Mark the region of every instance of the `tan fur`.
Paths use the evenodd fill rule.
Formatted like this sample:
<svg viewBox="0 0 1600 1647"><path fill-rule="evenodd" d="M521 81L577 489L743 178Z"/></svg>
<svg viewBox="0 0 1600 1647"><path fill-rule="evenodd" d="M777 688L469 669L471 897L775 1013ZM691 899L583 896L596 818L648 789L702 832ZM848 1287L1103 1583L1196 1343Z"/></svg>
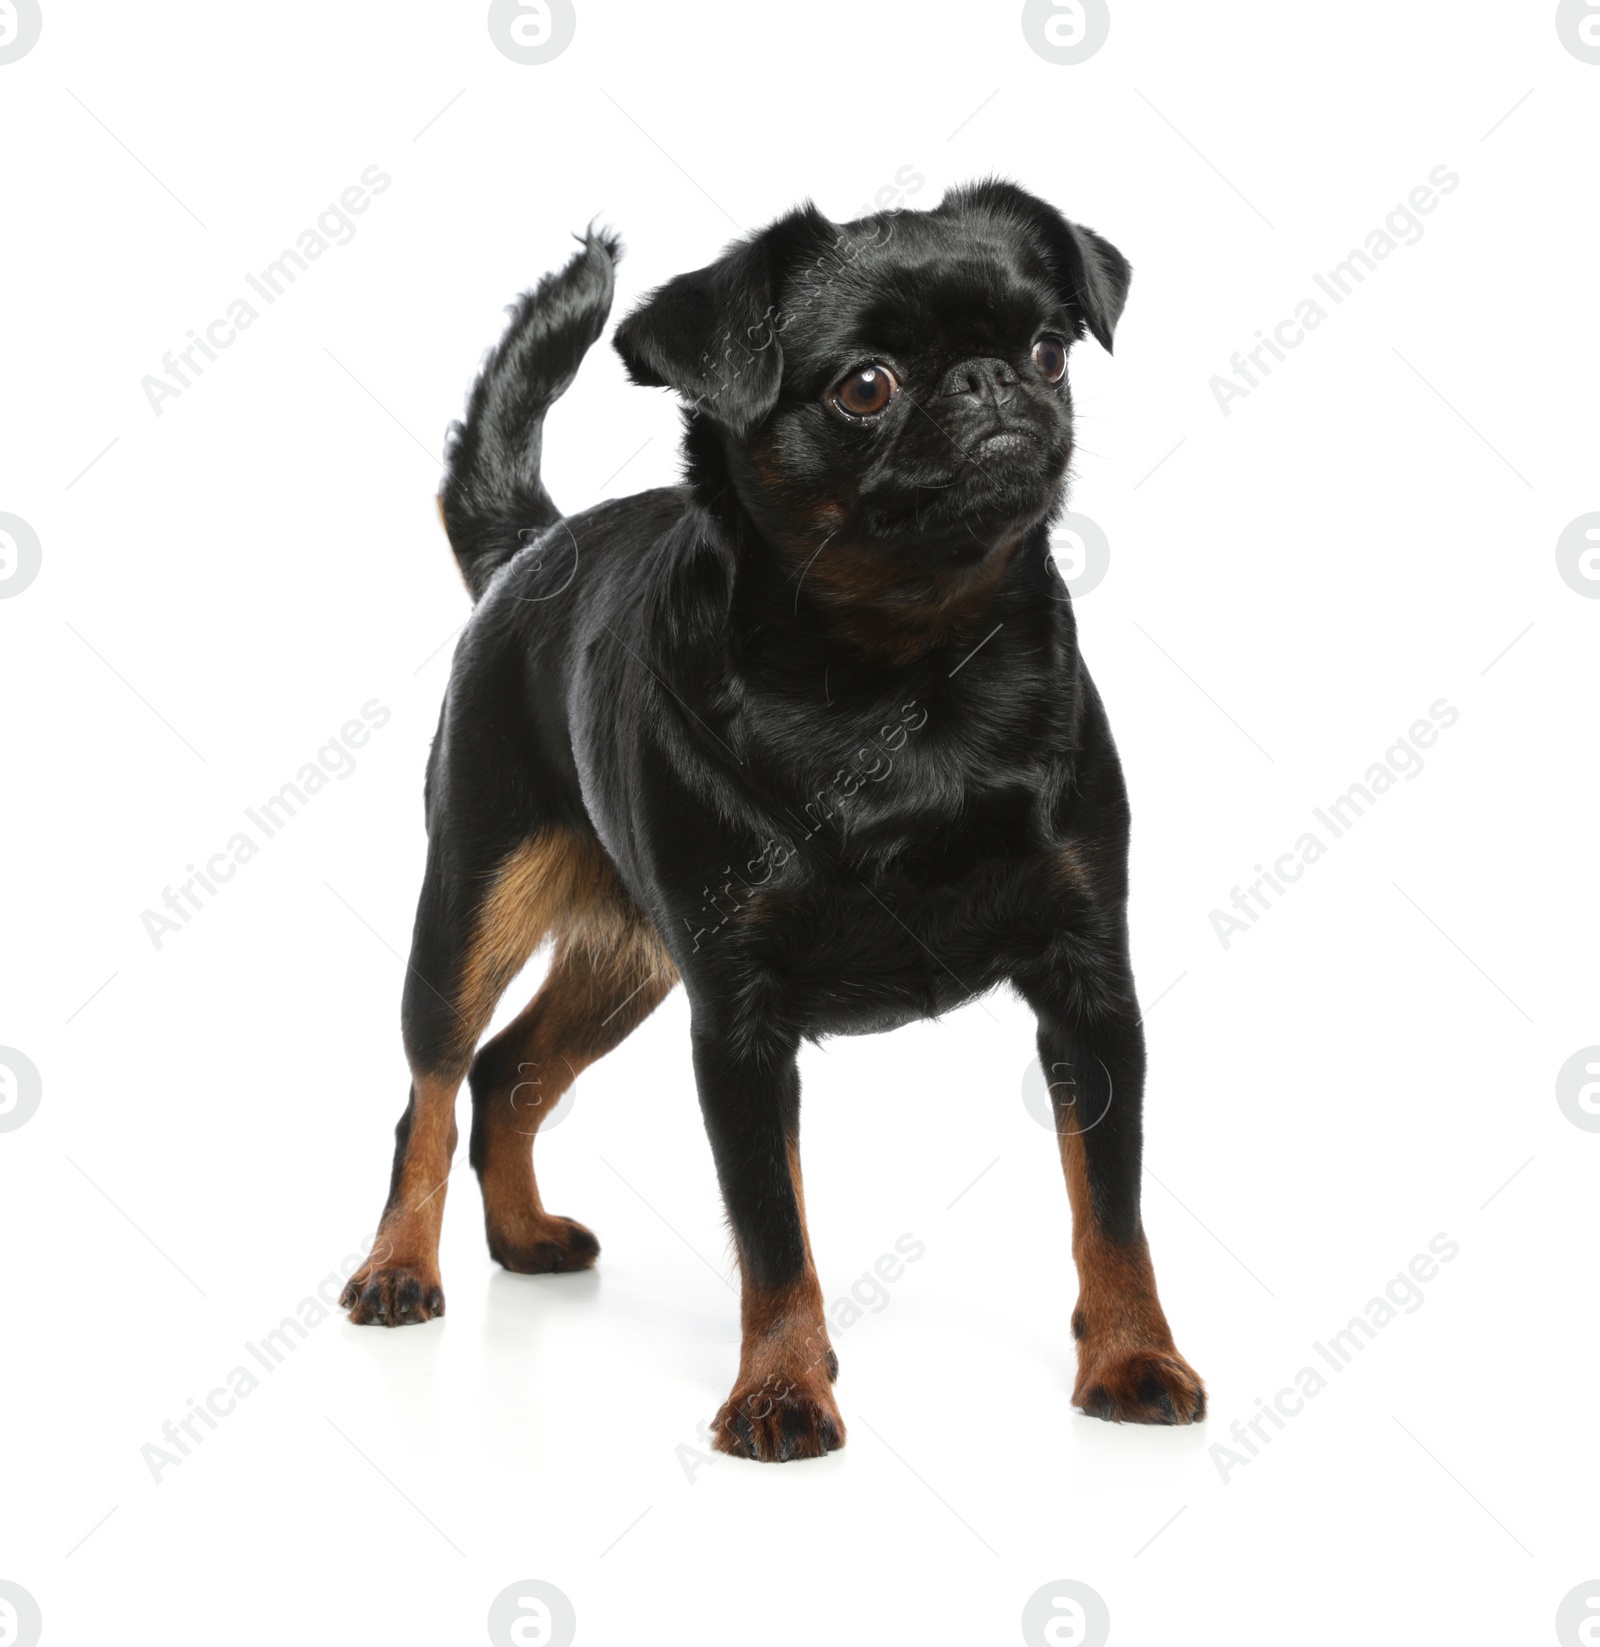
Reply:
<svg viewBox="0 0 1600 1647"><path fill-rule="evenodd" d="M1080 892L1094 892L1097 880L1095 868L1085 847L1078 843L1066 842L1055 849L1051 865L1053 876L1061 885Z"/></svg>
<svg viewBox="0 0 1600 1647"><path fill-rule="evenodd" d="M1083 1137L1075 1107L1060 1105L1057 1110L1060 1150L1073 1216L1073 1252L1081 1287L1072 1322L1078 1338L1079 1369L1073 1396L1075 1405L1121 1421L1189 1423L1204 1415L1205 1391L1199 1377L1177 1350L1158 1295L1147 1243L1142 1231L1125 1244L1110 1239L1093 1209ZM1164 1392L1174 1416L1166 1417L1154 1387Z"/></svg>
<svg viewBox="0 0 1600 1647"><path fill-rule="evenodd" d="M543 1270L586 1267L598 1246L583 1227L544 1212L531 1164L531 1137L578 1072L623 1038L675 985L678 974L655 928L626 892L596 841L549 827L512 850L498 867L480 906L473 935L451 999L458 1030L443 1069L413 1069L413 1105L399 1175L371 1255L350 1280L343 1301L355 1320L425 1319L444 1310L438 1270L438 1244L447 1179L458 1138L454 1102L477 1043L502 993L548 934L558 938L549 976L529 1007L479 1055L485 1072L480 1147L491 1250L510 1268ZM504 1066L509 1075L498 1087L491 1072Z"/></svg>
<svg viewBox="0 0 1600 1647"><path fill-rule="evenodd" d="M598 847L568 831L548 827L513 850L501 865L479 911L476 931L465 958L455 1003L462 1022L460 1055L464 1064L500 996L554 925L573 926L591 917L593 907L602 903L615 875Z"/></svg>
<svg viewBox="0 0 1600 1647"><path fill-rule="evenodd" d="M545 983L522 1013L483 1049L473 1067L475 1157L483 1193L488 1240L492 1255L507 1268L532 1273L588 1267L599 1247L584 1226L545 1211L531 1160L534 1137L578 1075L620 1041L660 1003L678 981L678 973L652 925L636 911L632 918L614 908L584 915L560 940Z"/></svg>
<svg viewBox="0 0 1600 1647"><path fill-rule="evenodd" d="M399 1178L378 1230L371 1254L349 1280L340 1301L357 1322L378 1321L397 1326L405 1315L422 1321L444 1312L437 1253L446 1189L458 1136L454 1108L461 1077L418 1076L414 1079L410 1130Z"/></svg>
<svg viewBox="0 0 1600 1647"><path fill-rule="evenodd" d="M800 564L805 586L825 600L829 621L838 633L863 650L906 665L965 626L976 645L986 630L984 620L991 595L1004 574L1021 538L1012 538L994 547L979 564L959 574L944 572L909 578L903 566L886 561L872 546L856 546L835 535Z"/></svg>
<svg viewBox="0 0 1600 1647"><path fill-rule="evenodd" d="M800 1216L805 1254L804 1269L792 1284L777 1288L760 1288L746 1273L741 1291L741 1349L739 1373L732 1392L712 1424L715 1447L729 1454L767 1459L815 1456L844 1444L846 1432L830 1386L838 1368L827 1333L823 1299L807 1231L797 1140L790 1139L788 1163Z"/></svg>

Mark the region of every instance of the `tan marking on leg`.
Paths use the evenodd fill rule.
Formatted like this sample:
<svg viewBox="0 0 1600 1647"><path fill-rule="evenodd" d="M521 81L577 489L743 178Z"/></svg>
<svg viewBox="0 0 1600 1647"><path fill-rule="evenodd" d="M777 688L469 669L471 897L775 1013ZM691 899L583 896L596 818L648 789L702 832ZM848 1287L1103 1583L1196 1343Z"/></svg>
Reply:
<svg viewBox="0 0 1600 1647"><path fill-rule="evenodd" d="M1188 1423L1205 1416L1205 1393L1202 1381L1177 1350L1158 1295L1148 1247L1142 1228L1130 1242L1115 1242L1105 1233L1093 1208L1083 1135L1076 1125L1074 1110L1058 1107L1058 1139L1073 1217L1073 1252L1081 1289L1072 1319L1080 1363L1072 1401L1087 1412L1121 1422Z"/></svg>
<svg viewBox="0 0 1600 1647"><path fill-rule="evenodd" d="M444 1313L438 1268L438 1244L447 1180L457 1138L454 1101L476 1045L502 992L552 928L576 931L604 916L606 904L625 897L598 843L567 830L546 827L511 851L493 873L477 914L473 935L453 984L450 1004L456 1021L453 1044L434 1067L423 1067L413 1055L413 1094L391 1191L372 1254L347 1284L341 1299L354 1321L398 1325Z"/></svg>
<svg viewBox="0 0 1600 1647"><path fill-rule="evenodd" d="M393 1190L367 1261L350 1277L340 1301L357 1324L376 1322L390 1327L429 1319L445 1312L437 1254L448 1177L458 1137L454 1109L460 1077L421 1076L414 1078L409 1130Z"/></svg>
<svg viewBox="0 0 1600 1647"><path fill-rule="evenodd" d="M584 884L585 900L569 903L559 918L561 934L547 980L523 1012L480 1052L471 1072L474 1106L473 1157L484 1196L487 1235L491 1253L505 1267L525 1274L589 1267L598 1254L598 1242L582 1225L544 1210L532 1162L533 1137L577 1076L640 1024L678 981L678 973L654 926L624 890L603 858L596 875Z"/></svg>
<svg viewBox="0 0 1600 1647"><path fill-rule="evenodd" d="M547 827L512 850L499 866L478 911L474 934L465 954L455 994L461 1033L455 1050L463 1071L480 1035L502 993L551 930L581 918L580 912L598 902L614 874L597 843L566 830Z"/></svg>
<svg viewBox="0 0 1600 1647"><path fill-rule="evenodd" d="M733 1455L775 1461L821 1456L844 1445L847 1434L831 1388L839 1367L829 1339L822 1292L814 1265L807 1227L797 1139L789 1141L788 1160L801 1222L805 1256L803 1271L791 1284L774 1288L759 1287L745 1274L741 1290L741 1350L739 1371L732 1393L711 1426L716 1447Z"/></svg>

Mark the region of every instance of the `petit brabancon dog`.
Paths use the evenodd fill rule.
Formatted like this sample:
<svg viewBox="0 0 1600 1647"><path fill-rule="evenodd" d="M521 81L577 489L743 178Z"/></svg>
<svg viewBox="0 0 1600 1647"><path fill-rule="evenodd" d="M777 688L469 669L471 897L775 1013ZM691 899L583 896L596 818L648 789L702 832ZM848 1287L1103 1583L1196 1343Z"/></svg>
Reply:
<svg viewBox="0 0 1600 1647"><path fill-rule="evenodd" d="M888 212L838 226L807 205L652 293L621 323L614 342L634 383L672 388L685 401L685 482L563 517L541 483L541 423L608 319L618 242L592 229L569 264L520 299L450 438L441 514L476 608L456 655L425 784L429 851L404 992L402 1029L413 1078L377 1243L342 1298L354 1322L403 1325L443 1314L438 1239L463 1077L472 1089L470 1159L480 1178L492 1257L522 1274L585 1269L599 1252L588 1228L544 1209L532 1164L532 1137L572 1079L627 1036L682 978L691 1008L693 1068L742 1277L741 1365L713 1429L723 1451L769 1461L819 1456L845 1441L831 1385L837 1370L805 1223L799 1152L799 1043L932 1017L1008 981L1035 1011L1074 1222L1078 1406L1106 1420L1185 1424L1204 1416L1204 1386L1176 1348L1158 1297L1139 1209L1145 1052L1125 929L1128 797L1103 705L1079 655L1073 605L1047 546L1074 452L1067 355L1086 331L1109 351L1130 279L1117 249L1016 186L992 180L949 193L935 210ZM498 998L546 938L555 944L547 978L519 1017L477 1051Z"/></svg>

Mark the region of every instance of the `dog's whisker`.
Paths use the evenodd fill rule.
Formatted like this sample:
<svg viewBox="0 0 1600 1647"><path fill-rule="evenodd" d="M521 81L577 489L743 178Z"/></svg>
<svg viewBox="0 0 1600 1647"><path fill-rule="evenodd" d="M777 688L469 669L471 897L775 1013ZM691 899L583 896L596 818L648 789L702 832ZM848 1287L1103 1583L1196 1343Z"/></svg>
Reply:
<svg viewBox="0 0 1600 1647"><path fill-rule="evenodd" d="M793 612L798 616L800 591L806 574L811 566L836 535L839 529L837 528L823 539L816 550L802 568L796 581Z"/></svg>

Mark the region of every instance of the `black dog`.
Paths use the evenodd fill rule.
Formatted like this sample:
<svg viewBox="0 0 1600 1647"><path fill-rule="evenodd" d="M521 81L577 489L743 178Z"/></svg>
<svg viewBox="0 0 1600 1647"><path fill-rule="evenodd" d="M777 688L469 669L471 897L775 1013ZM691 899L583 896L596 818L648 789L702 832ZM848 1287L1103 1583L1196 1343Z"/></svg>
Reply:
<svg viewBox="0 0 1600 1647"><path fill-rule="evenodd" d="M1204 1416L1204 1386L1175 1348L1156 1290L1139 1210L1144 1044L1126 944L1127 791L1102 705L1078 654L1073 608L1046 545L1074 448L1067 351L1087 331L1109 350L1130 277L1120 252L1016 186L994 181L950 193L934 211L885 213L839 227L805 206L648 297L614 339L632 378L686 398L686 482L562 518L540 481L541 424L609 314L617 241L592 231L571 263L520 300L452 435L441 513L477 608L457 653L427 778L428 858L403 1001L404 1039L414 1078L377 1245L343 1297L354 1321L398 1325L443 1313L436 1249L462 1077L473 1091L470 1158L481 1179L491 1254L519 1273L583 1269L599 1252L589 1230L542 1207L529 1140L571 1079L643 1021L681 977L690 996L694 1074L742 1269L742 1363L714 1429L723 1451L768 1460L822 1455L845 1439L830 1385L837 1372L804 1220L798 1149L800 1040L935 1016L1008 980L1035 1010L1075 1223L1077 1405L1108 1420L1185 1424ZM498 997L547 935L556 942L548 978L517 1020L473 1056Z"/></svg>

